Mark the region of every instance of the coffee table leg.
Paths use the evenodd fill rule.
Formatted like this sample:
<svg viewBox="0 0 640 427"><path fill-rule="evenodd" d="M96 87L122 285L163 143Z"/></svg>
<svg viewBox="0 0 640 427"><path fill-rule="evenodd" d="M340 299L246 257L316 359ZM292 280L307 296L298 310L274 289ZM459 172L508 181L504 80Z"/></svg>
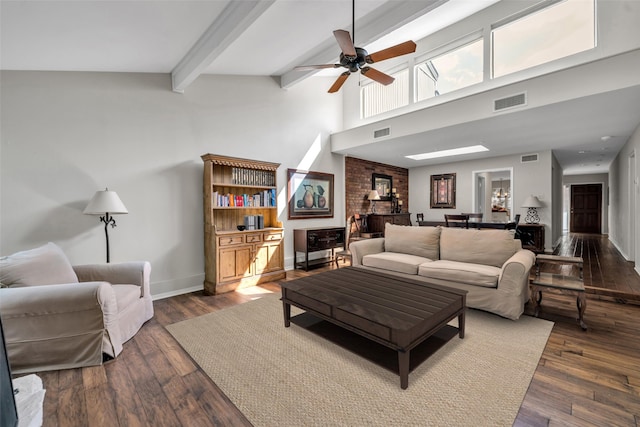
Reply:
<svg viewBox="0 0 640 427"><path fill-rule="evenodd" d="M466 310L463 309L463 310L459 316L458 315L458 320L459 338L464 338L465 330L465 316Z"/></svg>
<svg viewBox="0 0 640 427"><path fill-rule="evenodd" d="M409 361L410 363L410 351L398 351L399 372L401 389L407 389L408 387Z"/></svg>
<svg viewBox="0 0 640 427"><path fill-rule="evenodd" d="M291 311L291 305L284 301L283 302L284 326L289 327L290 325Z"/></svg>

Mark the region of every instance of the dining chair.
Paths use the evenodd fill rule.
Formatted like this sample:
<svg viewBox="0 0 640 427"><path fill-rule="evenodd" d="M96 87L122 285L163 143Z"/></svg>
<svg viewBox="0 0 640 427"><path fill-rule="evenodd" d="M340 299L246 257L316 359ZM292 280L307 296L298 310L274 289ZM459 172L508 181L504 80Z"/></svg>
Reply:
<svg viewBox="0 0 640 427"><path fill-rule="evenodd" d="M463 213L460 215L466 215L470 218L468 219L473 219L482 220L484 214L482 213Z"/></svg>
<svg viewBox="0 0 640 427"><path fill-rule="evenodd" d="M446 227L458 227L469 228L469 215L463 215L445 214L445 221Z"/></svg>
<svg viewBox="0 0 640 427"><path fill-rule="evenodd" d="M352 257L349 249L349 245L351 241L353 232L352 230L354 223L357 224L355 221L355 215L348 217L345 229L345 240L344 249L334 254L334 258L337 268L339 268L339 260L343 260L343 264L347 259L351 262ZM356 224L356 228L358 228L358 236L359 234L359 226Z"/></svg>
<svg viewBox="0 0 640 427"><path fill-rule="evenodd" d="M469 217L469 221L472 225L473 226L477 228L481 228L480 227L479 223L481 223L483 219L483 213L463 213L460 215L466 215Z"/></svg>

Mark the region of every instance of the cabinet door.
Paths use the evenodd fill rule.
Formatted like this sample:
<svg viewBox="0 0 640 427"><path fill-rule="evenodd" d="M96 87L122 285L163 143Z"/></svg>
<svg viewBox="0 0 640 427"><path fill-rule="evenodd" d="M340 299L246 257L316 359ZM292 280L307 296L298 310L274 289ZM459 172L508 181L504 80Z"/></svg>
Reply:
<svg viewBox="0 0 640 427"><path fill-rule="evenodd" d="M393 223L397 225L411 225L410 220L410 216L405 214L401 214L399 215L395 215L394 218Z"/></svg>
<svg viewBox="0 0 640 427"><path fill-rule="evenodd" d="M240 246L237 247L221 249L219 252L218 269L218 282L240 279L244 277L249 277L253 275L252 246Z"/></svg>
<svg viewBox="0 0 640 427"><path fill-rule="evenodd" d="M256 253L255 264L256 274L261 275L259 274L275 271L283 270L283 256L282 245L278 242L268 242L270 243L265 243L257 247Z"/></svg>

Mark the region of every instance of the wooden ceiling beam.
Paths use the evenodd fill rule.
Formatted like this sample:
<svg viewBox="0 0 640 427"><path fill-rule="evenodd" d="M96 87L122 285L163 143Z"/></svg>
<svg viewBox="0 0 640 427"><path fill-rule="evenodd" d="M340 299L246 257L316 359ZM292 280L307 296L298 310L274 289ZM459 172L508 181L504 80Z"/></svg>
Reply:
<svg viewBox="0 0 640 427"><path fill-rule="evenodd" d="M245 31L264 13L272 6L275 0L245 0L241 1L228 1L227 5L223 11L209 27L180 62L176 65L171 74L173 91L181 93L190 84L233 42Z"/></svg>

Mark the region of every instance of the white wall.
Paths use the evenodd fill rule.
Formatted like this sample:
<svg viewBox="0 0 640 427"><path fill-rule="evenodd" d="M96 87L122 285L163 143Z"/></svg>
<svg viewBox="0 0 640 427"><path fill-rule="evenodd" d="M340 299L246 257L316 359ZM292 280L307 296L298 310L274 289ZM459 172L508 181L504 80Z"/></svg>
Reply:
<svg viewBox="0 0 640 427"><path fill-rule="evenodd" d="M341 95L328 95L326 89L332 79L309 79L289 90L282 90L274 79L265 77L200 76L183 95L171 92L170 75L151 74L43 72L4 72L0 74L1 94L0 253L4 255L52 241L60 245L74 264L105 262L105 230L96 217L81 214L95 191L108 187L118 193L129 211L128 215L117 216L117 227L109 230L112 262L145 259L152 263L152 292L155 297L201 287L204 274L201 154L213 153L281 163L278 173L280 219L285 223L285 263L292 265L292 228L344 224L343 157L329 153L329 133L341 130ZM286 211L286 169L301 168L335 173L335 218L324 220L288 221Z"/></svg>
<svg viewBox="0 0 640 427"><path fill-rule="evenodd" d="M473 212L473 172L494 169L513 168L512 196L513 200L513 214L521 214L523 219L526 215L527 209L520 207L526 198L532 194L538 196L544 206L538 209L541 224L545 224L545 250L550 251L553 243L550 224L552 220L553 205L552 194L552 155L550 151L540 152L538 162L521 163L520 155L497 157L486 159L455 162L409 169L409 204L413 222L416 213L424 213L425 220L444 221L444 214L454 214L464 212ZM430 197L430 175L456 172L456 209L431 209L429 201Z"/></svg>
<svg viewBox="0 0 640 427"><path fill-rule="evenodd" d="M633 133L612 164L609 171L610 199L609 238L627 260L635 262L635 269L640 275L640 162L638 158L640 154L640 125ZM634 162L636 167L630 167L630 162ZM635 174L629 172L635 168Z"/></svg>

